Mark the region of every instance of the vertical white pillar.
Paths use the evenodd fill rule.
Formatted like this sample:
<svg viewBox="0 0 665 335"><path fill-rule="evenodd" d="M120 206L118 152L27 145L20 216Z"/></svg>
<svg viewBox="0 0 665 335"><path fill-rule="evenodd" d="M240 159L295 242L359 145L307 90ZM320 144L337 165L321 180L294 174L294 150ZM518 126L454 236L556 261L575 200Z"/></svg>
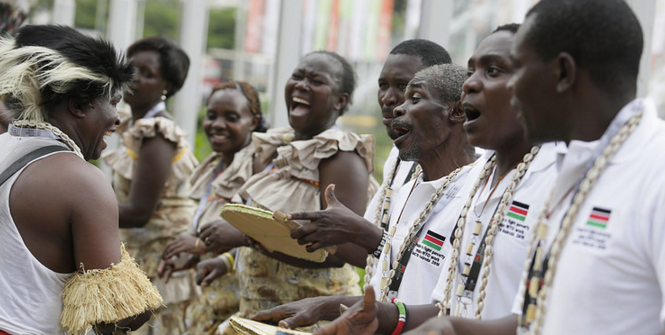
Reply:
<svg viewBox="0 0 665 335"><path fill-rule="evenodd" d="M644 44L643 51L640 63L640 70L638 78L637 93L638 98L646 96L651 68L651 59L652 39L656 8L656 0L626 0L637 16L642 27L644 39Z"/></svg>
<svg viewBox="0 0 665 335"><path fill-rule="evenodd" d="M280 10L280 14L279 27L277 41L277 50L271 73L271 79L269 87L270 105L268 119L272 127L289 127L288 118L284 97L284 85L299 61L302 30L302 16L303 0L282 0Z"/></svg>
<svg viewBox="0 0 665 335"><path fill-rule="evenodd" d="M249 1L241 1L237 3L236 12L236 19L234 37L234 48L235 54L233 64L233 79L245 81L245 63L246 59L245 46L245 40L247 16Z"/></svg>
<svg viewBox="0 0 665 335"><path fill-rule="evenodd" d="M109 16L107 24L107 40L112 43L119 53L125 54L127 47L134 42L135 38L136 8L136 0L110 0L109 11ZM116 149L119 145L119 138L116 134L111 137L106 139L107 145L107 151ZM100 159L99 166L110 179L111 173L111 169ZM120 109L124 107L119 105ZM128 105L123 108L129 108Z"/></svg>
<svg viewBox="0 0 665 335"><path fill-rule="evenodd" d="M432 41L442 46L449 50L450 26L453 16L454 5L453 0L422 0L422 5L420 27L418 37Z"/></svg>
<svg viewBox="0 0 665 335"><path fill-rule="evenodd" d="M201 86L201 82L203 75L203 61L205 52L208 23L208 9L206 0L188 0L181 3L184 5L182 16L180 36L180 45L187 54L190 60L190 65L187 78L182 88L174 97L172 112L176 121L188 134L188 140L193 147L197 125L197 115L202 105Z"/></svg>
<svg viewBox="0 0 665 335"><path fill-rule="evenodd" d="M107 26L107 37L110 42L112 42L116 49L124 53L129 45L134 42L135 38L136 19L137 11L137 5L136 0L111 0L109 8L109 18Z"/></svg>
<svg viewBox="0 0 665 335"><path fill-rule="evenodd" d="M406 40L416 38L418 30L421 20L422 4L422 0L407 0L407 4L406 11L404 29L404 36L403 40Z"/></svg>
<svg viewBox="0 0 665 335"><path fill-rule="evenodd" d="M74 26L75 11L76 5L74 0L55 0L53 10L53 24L56 24L70 26Z"/></svg>

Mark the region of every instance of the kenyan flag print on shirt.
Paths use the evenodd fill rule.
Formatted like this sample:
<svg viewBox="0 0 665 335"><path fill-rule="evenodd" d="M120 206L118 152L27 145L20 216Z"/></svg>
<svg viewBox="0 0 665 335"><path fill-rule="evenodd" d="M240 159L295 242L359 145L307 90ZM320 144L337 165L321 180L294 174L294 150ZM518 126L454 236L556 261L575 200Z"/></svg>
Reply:
<svg viewBox="0 0 665 335"><path fill-rule="evenodd" d="M523 222L525 219L527 215L529 207L529 205L525 204L515 201L513 201L511 206L506 216Z"/></svg>
<svg viewBox="0 0 665 335"><path fill-rule="evenodd" d="M426 235L423 239L421 243L437 251L440 251L444 243L445 239L446 238L430 230L428 230Z"/></svg>
<svg viewBox="0 0 665 335"><path fill-rule="evenodd" d="M610 217L611 210L605 209L598 207L594 207L587 221L587 225L601 228L605 229Z"/></svg>

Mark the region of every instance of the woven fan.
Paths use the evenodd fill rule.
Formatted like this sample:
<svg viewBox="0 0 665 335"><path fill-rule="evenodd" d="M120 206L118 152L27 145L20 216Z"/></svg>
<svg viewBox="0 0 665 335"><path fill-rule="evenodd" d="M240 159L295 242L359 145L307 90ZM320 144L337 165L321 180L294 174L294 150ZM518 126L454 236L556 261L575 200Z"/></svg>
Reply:
<svg viewBox="0 0 665 335"><path fill-rule="evenodd" d="M268 252L277 251L293 257L299 258L315 262L324 262L329 252L334 253L337 247L330 247L318 250L311 253L306 250L306 246L298 244L296 240L290 237L290 232L301 225L297 222L286 219L286 215L278 211L272 212L257 208L240 204L227 204L222 207L221 216L223 218L246 235L260 243Z"/></svg>
<svg viewBox="0 0 665 335"><path fill-rule="evenodd" d="M246 335L312 335L310 333L278 327L247 319L236 316L232 316L229 320L230 325L235 329L238 333Z"/></svg>

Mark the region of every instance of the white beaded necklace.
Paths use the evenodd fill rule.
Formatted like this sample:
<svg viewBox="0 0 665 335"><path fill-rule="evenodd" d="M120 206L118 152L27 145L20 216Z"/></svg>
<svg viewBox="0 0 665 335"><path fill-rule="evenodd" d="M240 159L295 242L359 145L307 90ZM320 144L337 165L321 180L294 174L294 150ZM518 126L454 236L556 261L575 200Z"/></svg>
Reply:
<svg viewBox="0 0 665 335"><path fill-rule="evenodd" d="M552 284L557 268L557 262L579 211L593 187L610 160L637 127L644 113L640 110L633 116L629 120L611 140L609 144L603 149L602 154L594 162L592 168L588 170L583 180L580 180L578 193L574 195L572 204L566 213L550 250L550 255L547 263L548 267L543 278L543 285L539 288L540 278L535 276L531 278L529 288L530 293L537 294L537 301L535 305L529 304L525 318L528 322L535 322L533 333L539 335L544 322L546 311L545 303L548 291ZM553 213L550 209L554 188L540 213L535 229L536 234L532 234L528 255L532 254L534 247L536 247L536 254L533 261L533 265L542 268L544 255L543 246L547 236L548 226L546 215ZM525 263L525 270L522 280L526 283L531 262L527 259ZM527 289L523 284L519 296L524 296ZM526 334L530 334L529 329L522 329ZM528 304L526 300L523 304Z"/></svg>
<svg viewBox="0 0 665 335"><path fill-rule="evenodd" d="M383 272L381 283L381 287L378 301L386 301L390 285L396 272L395 270L406 250L410 241L414 238L414 236L420 227L425 221L432 209L439 200L450 183L459 173L465 167L460 167L455 170L445 177L444 181L436 190L432 195L416 220L411 225L403 244L402 244L391 269L388 271L392 239L395 233L398 222L389 229L390 240L385 243L382 253L386 258L381 264ZM369 269L368 276L371 278L372 269ZM414 189L417 183L417 180L414 184Z"/></svg>
<svg viewBox="0 0 665 335"><path fill-rule="evenodd" d="M387 182L384 182L380 190L380 194L376 204L375 215L373 223L376 227L380 227L387 226L389 218L388 214L391 202L392 192L392 184L397 174L398 167L400 163L400 159L397 158L390 169L392 172L390 178ZM363 278L365 283L368 285L371 279L372 270L376 264L377 258L371 253L367 256L366 261L365 274ZM412 180L418 176L422 171L420 166L416 165L414 173L410 180Z"/></svg>
<svg viewBox="0 0 665 335"><path fill-rule="evenodd" d="M72 139L58 128L47 122L36 122L32 120L14 120L12 122L13 126L18 127L26 127L46 130L51 132L65 142L65 144L71 148L75 153L78 156L84 159L80 149Z"/></svg>
<svg viewBox="0 0 665 335"><path fill-rule="evenodd" d="M484 306L483 301L486 295L486 289L488 281L493 253L493 242L506 212L509 208L514 192L539 150L540 146L534 146L526 153L514 172L510 183L504 192L491 220L494 224L489 225L485 243L484 259L482 267L483 274L478 296L477 308L475 314L476 319L481 319L481 314ZM455 238L451 255L451 262L448 271L443 301L438 303L439 310L439 316L446 315L450 309L451 301L451 293L454 280L459 264L460 245L463 237L468 212L481 183L488 177L496 164L496 159L494 155L485 165L483 170L474 184L466 203L461 212L454 234ZM467 257L473 257L471 252L482 229L482 222L477 221L474 229L473 236L467 248ZM465 287L465 283L460 283L456 289L457 305L455 316L459 316L462 297ZM465 278L469 275L470 266L466 266L462 274Z"/></svg>

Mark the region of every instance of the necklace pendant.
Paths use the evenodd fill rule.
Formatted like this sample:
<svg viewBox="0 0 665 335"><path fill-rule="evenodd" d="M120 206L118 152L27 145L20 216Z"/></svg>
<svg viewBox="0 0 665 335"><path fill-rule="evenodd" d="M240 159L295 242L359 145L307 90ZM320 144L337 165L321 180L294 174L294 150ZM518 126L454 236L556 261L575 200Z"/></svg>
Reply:
<svg viewBox="0 0 665 335"><path fill-rule="evenodd" d="M384 276L383 278L382 276L381 282L381 286L382 290L387 290L388 288L388 278Z"/></svg>
<svg viewBox="0 0 665 335"><path fill-rule="evenodd" d="M540 278L536 276L532 276L529 283L528 291L530 296L533 297L537 297L538 293L540 289Z"/></svg>
<svg viewBox="0 0 665 335"><path fill-rule="evenodd" d="M474 244L473 243L469 243L467 247L466 254L468 256L472 256L473 252L472 253Z"/></svg>
<svg viewBox="0 0 665 335"><path fill-rule="evenodd" d="M542 246L539 245L536 250L536 253L534 259L533 270L538 272L542 271L543 265L543 250Z"/></svg>
<svg viewBox="0 0 665 335"><path fill-rule="evenodd" d="M468 263L468 262L464 264L464 268L462 272L462 276L467 277L469 276L471 268L471 263Z"/></svg>
<svg viewBox="0 0 665 335"><path fill-rule="evenodd" d="M542 222L541 223L538 227L537 235L538 239L543 240L546 238L548 229L548 225L546 223Z"/></svg>
<svg viewBox="0 0 665 335"><path fill-rule="evenodd" d="M479 220L477 220L474 227L473 235L479 235L482 229L482 222Z"/></svg>

